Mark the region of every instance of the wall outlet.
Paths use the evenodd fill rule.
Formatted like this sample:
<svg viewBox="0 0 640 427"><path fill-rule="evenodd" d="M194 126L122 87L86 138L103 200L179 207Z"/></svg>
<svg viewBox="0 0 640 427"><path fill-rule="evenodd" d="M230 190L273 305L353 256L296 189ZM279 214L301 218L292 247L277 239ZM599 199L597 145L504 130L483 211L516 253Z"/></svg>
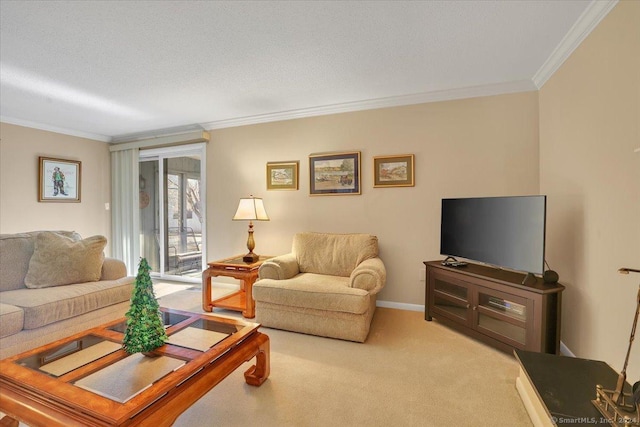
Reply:
<svg viewBox="0 0 640 427"><path fill-rule="evenodd" d="M426 269L422 268L419 272L419 281L421 282L425 282L426 280Z"/></svg>
<svg viewBox="0 0 640 427"><path fill-rule="evenodd" d="M105 203L105 210L109 211L110 209L110 203Z"/></svg>

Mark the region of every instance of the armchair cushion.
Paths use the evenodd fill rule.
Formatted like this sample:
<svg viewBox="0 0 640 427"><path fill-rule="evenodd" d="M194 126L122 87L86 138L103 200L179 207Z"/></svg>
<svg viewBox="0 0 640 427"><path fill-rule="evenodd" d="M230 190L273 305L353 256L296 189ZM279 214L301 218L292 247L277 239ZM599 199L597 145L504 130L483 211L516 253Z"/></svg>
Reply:
<svg viewBox="0 0 640 427"><path fill-rule="evenodd" d="M259 286L253 288L254 297L263 302L278 304L286 306L299 307L322 310L360 314L367 312L369 304L368 292L360 289L349 287L349 278L310 273L302 273L291 279L280 280L262 279Z"/></svg>
<svg viewBox="0 0 640 427"><path fill-rule="evenodd" d="M294 235L292 251L296 258L299 266L299 271L303 273L310 273L325 274L335 276L349 277L353 270L364 261L378 256L378 246L377 237L367 234L336 234L305 232Z"/></svg>

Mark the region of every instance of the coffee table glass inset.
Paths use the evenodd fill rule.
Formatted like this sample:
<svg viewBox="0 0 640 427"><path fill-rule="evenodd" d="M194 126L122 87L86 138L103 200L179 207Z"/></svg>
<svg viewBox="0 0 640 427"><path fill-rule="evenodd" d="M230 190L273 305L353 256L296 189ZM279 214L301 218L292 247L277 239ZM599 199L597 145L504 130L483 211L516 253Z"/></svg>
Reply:
<svg viewBox="0 0 640 427"><path fill-rule="evenodd" d="M257 364L245 373L245 380L251 385L260 386L269 375L269 338L258 331L259 325L238 320L166 309L161 309L169 339L165 345L153 352L153 357L137 354L129 355L121 348L126 324L124 320L109 323L49 345L0 361L0 410L19 420L36 424L44 422L48 425L64 425L73 420L90 425L170 425L178 415L243 363L255 356Z"/></svg>
<svg viewBox="0 0 640 427"><path fill-rule="evenodd" d="M71 341L17 360L15 363L50 375L54 377L59 377L118 350L122 348L121 342L110 340L104 337L97 335L88 334ZM188 319L188 316L164 311L162 317L166 328ZM126 321L122 320L106 329L125 334Z"/></svg>

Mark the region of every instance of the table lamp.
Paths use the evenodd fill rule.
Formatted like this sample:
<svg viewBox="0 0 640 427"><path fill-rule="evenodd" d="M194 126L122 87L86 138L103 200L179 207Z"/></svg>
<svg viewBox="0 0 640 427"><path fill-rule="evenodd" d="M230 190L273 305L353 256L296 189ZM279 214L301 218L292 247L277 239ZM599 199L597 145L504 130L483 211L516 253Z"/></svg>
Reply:
<svg viewBox="0 0 640 427"><path fill-rule="evenodd" d="M243 256L243 262L258 262L259 256L252 251L255 247L255 242L253 236L253 220L264 221L270 221L264 206L262 198L257 198L251 195L247 198L241 198L236 212L232 220L248 220L249 224L247 246L250 252Z"/></svg>

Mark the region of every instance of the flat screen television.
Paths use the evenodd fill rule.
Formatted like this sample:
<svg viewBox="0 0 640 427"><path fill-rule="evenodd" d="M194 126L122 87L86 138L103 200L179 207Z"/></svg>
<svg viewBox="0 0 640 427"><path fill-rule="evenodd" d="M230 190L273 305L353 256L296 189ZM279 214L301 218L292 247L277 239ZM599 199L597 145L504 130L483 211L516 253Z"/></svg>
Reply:
<svg viewBox="0 0 640 427"><path fill-rule="evenodd" d="M470 260L533 274L544 274L546 211L546 195L533 196L460 198L443 199L441 215L441 240L440 253L445 256L460 257Z"/></svg>

